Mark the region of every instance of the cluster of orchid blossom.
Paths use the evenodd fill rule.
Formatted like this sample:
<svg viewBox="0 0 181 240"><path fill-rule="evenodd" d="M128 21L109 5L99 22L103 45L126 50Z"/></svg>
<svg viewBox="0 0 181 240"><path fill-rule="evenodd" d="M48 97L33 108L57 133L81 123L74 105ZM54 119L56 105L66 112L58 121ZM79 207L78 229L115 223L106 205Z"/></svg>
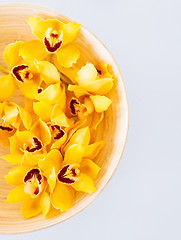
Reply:
<svg viewBox="0 0 181 240"><path fill-rule="evenodd" d="M8 184L15 186L10 192L7 198L6 202L13 203L18 203L22 202L22 214L24 218L32 217L42 213L44 217L53 212L62 212L71 208L74 203L76 191L88 193L92 193L96 191L94 183L100 168L94 161L104 145L104 141L95 141L94 137L97 127L103 119L104 113L111 104L111 100L105 96L111 89L113 85L113 76L107 63L100 63L98 70L91 62L78 67L77 61L81 58L80 50L74 45L74 41L81 27L80 24L72 22L64 23L56 19L52 19L44 20L37 17L29 17L28 22L33 33L38 39L25 42L19 41L10 44L5 48L4 55L4 59L8 66L6 75L0 77L0 115L1 119L0 126L0 141L3 147L10 145L11 153L2 157L10 163L15 165L5 177ZM17 89L25 99L24 107L10 101Z"/></svg>

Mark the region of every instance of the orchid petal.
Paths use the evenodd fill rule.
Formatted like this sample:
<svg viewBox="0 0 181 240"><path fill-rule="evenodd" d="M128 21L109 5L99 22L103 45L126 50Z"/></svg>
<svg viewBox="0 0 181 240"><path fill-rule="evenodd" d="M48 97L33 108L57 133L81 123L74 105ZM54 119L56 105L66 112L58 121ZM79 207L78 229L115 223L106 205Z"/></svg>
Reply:
<svg viewBox="0 0 181 240"><path fill-rule="evenodd" d="M81 173L83 173L87 175L93 179L93 180L96 179L97 175L100 170L100 167L92 161L88 159L83 159L83 161L81 163L80 169Z"/></svg>
<svg viewBox="0 0 181 240"><path fill-rule="evenodd" d="M32 133L42 141L43 145L48 145L51 141L51 133L48 126L47 125L47 124L40 119L32 126L31 131Z"/></svg>
<svg viewBox="0 0 181 240"><path fill-rule="evenodd" d="M54 84L49 86L44 90L36 96L36 100L47 102L51 104L56 104L59 99L61 95L61 92L60 83L56 83L58 84Z"/></svg>
<svg viewBox="0 0 181 240"><path fill-rule="evenodd" d="M77 76L75 80L78 84L79 85L83 85L90 84L94 82L95 82L95 81L97 77L97 71L93 64L91 63L86 64L85 66L81 68L77 74Z"/></svg>
<svg viewBox="0 0 181 240"><path fill-rule="evenodd" d="M25 166L18 166L13 168L9 171L8 175L5 176L7 183L11 185L16 186L23 184L24 177L29 169L29 167Z"/></svg>
<svg viewBox="0 0 181 240"><path fill-rule="evenodd" d="M35 98L38 93L38 83L34 82L17 82L16 80L16 83L22 94L26 97L31 99L35 99Z"/></svg>
<svg viewBox="0 0 181 240"><path fill-rule="evenodd" d="M44 159L44 155L43 154L39 154L33 155L33 154L29 152L25 152L23 156L22 164L28 166L32 166L32 167L37 165L39 162L40 161L43 159Z"/></svg>
<svg viewBox="0 0 181 240"><path fill-rule="evenodd" d="M85 127L85 128L80 129L76 131L70 139L68 143L65 148L65 152L72 144L82 144L83 147L84 145L84 147L88 145L90 141L90 132L89 127Z"/></svg>
<svg viewBox="0 0 181 240"><path fill-rule="evenodd" d="M20 56L22 56L22 58L28 61L31 60L37 60L39 61L45 59L45 58L47 55L48 54L42 42L38 40L30 40L32 41L28 41L23 44L21 49L20 50Z"/></svg>
<svg viewBox="0 0 181 240"><path fill-rule="evenodd" d="M24 192L24 187L25 185L23 184L19 186L18 186L9 192L8 196L6 200L7 203L19 203L23 201L24 201L29 198L29 195Z"/></svg>
<svg viewBox="0 0 181 240"><path fill-rule="evenodd" d="M33 107L35 114L37 114L42 120L46 122L46 121L50 121L50 117L52 113L53 107L52 105L47 103L48 102L41 101L39 102L35 102L33 103Z"/></svg>
<svg viewBox="0 0 181 240"><path fill-rule="evenodd" d="M63 45L65 45L73 41L76 37L81 27L81 24L72 22L68 22L70 23L67 23L62 26L63 36Z"/></svg>
<svg viewBox="0 0 181 240"><path fill-rule="evenodd" d="M52 150L48 153L44 159L40 160L38 164L39 168L43 171L47 171L48 169L52 170L50 169L54 168L56 173L57 173L61 166L63 160L62 157L61 152L56 149L54 149Z"/></svg>
<svg viewBox="0 0 181 240"><path fill-rule="evenodd" d="M59 105L56 104L53 109L51 117L51 121L52 121L64 127L70 127L73 123L73 121L66 117L66 116L59 106Z"/></svg>
<svg viewBox="0 0 181 240"><path fill-rule="evenodd" d="M0 157L4 159L8 162L12 164L21 164L22 162L23 155L21 154L7 154L7 155Z"/></svg>
<svg viewBox="0 0 181 240"><path fill-rule="evenodd" d="M60 83L60 76L58 72L56 67L51 63L47 61L40 61L36 62L36 64L41 74L41 77L44 82L49 85L49 84Z"/></svg>
<svg viewBox="0 0 181 240"><path fill-rule="evenodd" d="M8 75L7 75L0 77L0 101L5 101L12 97L14 94L16 90L16 85L14 81L14 79L10 74Z"/></svg>
<svg viewBox="0 0 181 240"><path fill-rule="evenodd" d="M84 154L84 150L85 151L83 146L80 144L74 144L72 145L66 150L64 158L64 164L80 163L82 160Z"/></svg>
<svg viewBox="0 0 181 240"><path fill-rule="evenodd" d="M69 186L67 186L64 184L58 181L57 182L55 188L53 192L53 194L51 194L51 199L52 205L56 208L61 210L62 212L69 209L73 206L74 202L74 193L73 189Z"/></svg>
<svg viewBox="0 0 181 240"><path fill-rule="evenodd" d="M24 43L21 41L17 41L16 43L12 43L8 45L7 46L5 49L3 56L6 63L11 67L15 66L16 65L22 61L22 57L19 55L19 51Z"/></svg>
<svg viewBox="0 0 181 240"><path fill-rule="evenodd" d="M38 197L36 198L31 198L24 201L22 205L21 210L22 214L25 219L28 218L33 217L41 213L42 210L40 204L40 198Z"/></svg>
<svg viewBox="0 0 181 240"><path fill-rule="evenodd" d="M26 129L29 130L31 126L32 122L31 114L23 108L21 107L19 107L20 115L20 117Z"/></svg>
<svg viewBox="0 0 181 240"><path fill-rule="evenodd" d="M84 157L86 158L93 159L97 156L105 144L105 141L98 141L100 142L96 142L87 146L85 149Z"/></svg>
<svg viewBox="0 0 181 240"><path fill-rule="evenodd" d="M105 95L106 94L110 91L113 86L113 79L109 78L105 78L103 79L99 79L91 83L83 85L81 85L84 89L93 94L101 95Z"/></svg>
<svg viewBox="0 0 181 240"><path fill-rule="evenodd" d="M67 139L67 134L66 133L63 135L64 136L54 142L51 147L51 149L60 149L63 144L64 144Z"/></svg>
<svg viewBox="0 0 181 240"><path fill-rule="evenodd" d="M28 24L29 24L34 35L40 39L40 41L41 39L42 41L45 36L46 32L48 28L52 28L58 30L62 27L63 23L60 21L56 19L50 19L44 20L40 18L36 17L29 17L28 20Z"/></svg>
<svg viewBox="0 0 181 240"><path fill-rule="evenodd" d="M104 96L97 95L93 95L91 96L90 97L90 98L92 101L94 105L96 113L97 112L101 112L106 111L112 102L110 99Z"/></svg>
<svg viewBox="0 0 181 240"><path fill-rule="evenodd" d="M40 201L40 205L42 213L44 217L46 216L50 209L51 204L50 201L50 196L44 191L41 196Z"/></svg>
<svg viewBox="0 0 181 240"><path fill-rule="evenodd" d="M69 44L64 47L58 50L56 54L57 58L57 60L58 64L62 66L63 67L67 68L72 67L72 65L76 63L80 56L80 52L79 49L71 44Z"/></svg>
<svg viewBox="0 0 181 240"><path fill-rule="evenodd" d="M77 191L81 191L87 193L92 193L96 191L92 178L86 175L87 174L80 173L79 175L79 179L72 184L71 186Z"/></svg>
<svg viewBox="0 0 181 240"><path fill-rule="evenodd" d="M55 169L53 166L52 171L49 175L47 179L48 185L49 183L50 193L53 193L56 183L57 177L57 175L55 171Z"/></svg>

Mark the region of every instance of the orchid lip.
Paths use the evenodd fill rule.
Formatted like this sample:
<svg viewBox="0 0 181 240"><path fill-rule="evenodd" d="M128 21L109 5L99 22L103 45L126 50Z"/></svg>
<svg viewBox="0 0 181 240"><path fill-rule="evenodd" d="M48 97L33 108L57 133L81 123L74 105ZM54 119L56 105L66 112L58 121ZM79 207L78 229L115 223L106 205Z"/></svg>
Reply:
<svg viewBox="0 0 181 240"><path fill-rule="evenodd" d="M21 82L25 82L24 81L20 73L22 73L20 72L27 68L29 67L26 65L18 65L20 66L15 66L12 70L12 72L16 79ZM29 74L27 71L25 74L25 78L28 78Z"/></svg>
<svg viewBox="0 0 181 240"><path fill-rule="evenodd" d="M32 194L36 196L37 195L40 193L42 181L43 178L40 172L40 170L35 168L36 169L31 169L26 175L24 178L24 183L26 184L25 186L25 190L27 193L32 195Z"/></svg>
<svg viewBox="0 0 181 240"><path fill-rule="evenodd" d="M34 176L36 176L37 181L38 179L39 184L41 184L41 181L42 177L40 173L40 170L38 169L31 169L24 178L24 183L25 183L29 180Z"/></svg>
<svg viewBox="0 0 181 240"><path fill-rule="evenodd" d="M38 138L34 137L33 138L33 142L34 146L33 147L27 146L26 151L30 152L34 152L42 149L42 143Z"/></svg>
<svg viewBox="0 0 181 240"><path fill-rule="evenodd" d="M73 115L77 115L77 114L76 111L77 113L76 105L79 106L80 104L76 99L72 99L70 102L70 107L72 116Z"/></svg>
<svg viewBox="0 0 181 240"><path fill-rule="evenodd" d="M7 127L0 125L0 128L1 130L10 132L13 131L13 127L11 128L12 127Z"/></svg>
<svg viewBox="0 0 181 240"><path fill-rule="evenodd" d="M58 133L56 135L54 138L56 140L57 140L64 136L65 132L64 129L63 131L59 125L51 125L52 130Z"/></svg>
<svg viewBox="0 0 181 240"><path fill-rule="evenodd" d="M78 168L77 169L77 164L71 164L69 165L70 164L63 166L63 168L59 171L58 176L58 180L63 183L68 184L73 184L78 178L79 172L80 172Z"/></svg>
<svg viewBox="0 0 181 240"><path fill-rule="evenodd" d="M52 29L53 28L48 28L46 32L46 36L45 36L43 41L45 46L46 46L47 51L51 53L53 53L57 51L62 45L63 42L62 37L63 39L63 34L62 30L60 36L59 33L57 31Z"/></svg>

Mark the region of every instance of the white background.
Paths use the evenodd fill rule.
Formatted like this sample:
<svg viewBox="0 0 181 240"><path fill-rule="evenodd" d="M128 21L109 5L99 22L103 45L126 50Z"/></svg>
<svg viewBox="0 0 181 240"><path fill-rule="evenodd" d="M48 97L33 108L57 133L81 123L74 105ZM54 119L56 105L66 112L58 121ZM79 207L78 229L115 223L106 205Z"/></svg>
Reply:
<svg viewBox="0 0 181 240"><path fill-rule="evenodd" d="M130 108L130 126L127 144L123 157L115 174L106 188L96 200L84 211L67 221L47 229L23 235L10 236L0 235L0 239L5 240L53 239L68 240L118 239L123 240L163 240L181 240L181 129L181 21L181 0L67 0L35 0L29 2L42 4L57 10L81 23L100 38L110 50L117 61L123 74L128 93ZM16 1L0 1L0 3Z"/></svg>

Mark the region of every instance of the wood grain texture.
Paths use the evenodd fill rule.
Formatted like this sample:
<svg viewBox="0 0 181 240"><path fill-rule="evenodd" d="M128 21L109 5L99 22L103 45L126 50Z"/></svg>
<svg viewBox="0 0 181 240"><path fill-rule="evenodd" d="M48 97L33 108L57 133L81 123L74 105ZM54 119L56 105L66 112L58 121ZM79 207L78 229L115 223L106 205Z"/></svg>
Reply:
<svg viewBox="0 0 181 240"><path fill-rule="evenodd" d="M63 221L69 218L79 212L90 204L102 190L108 182L116 169L122 155L125 145L127 136L129 121L129 116L127 96L125 87L122 76L116 63L109 52L101 42L92 34L83 27L75 43L79 48L81 52L81 61L84 63L90 62L97 64L102 61L109 63L112 67L116 79L115 84L109 95L113 102L111 106L106 113L103 124L98 129L97 139L105 139L106 145L101 153L95 161L101 166L101 170L96 181L97 192L93 194L77 194L75 205L68 211L49 219L45 219L41 216L26 220L23 220L20 209L20 204L12 204L4 202L8 193L13 188L6 183L4 177L12 166L2 159L0 159L0 229L0 233L19 233L28 232L44 228ZM70 21L70 19L54 11L41 6L25 4L2 4L0 8L0 64L5 65L3 58L3 51L6 45L12 42L19 40L25 41L33 38L33 36L26 20L30 16L38 16L44 19L50 17L57 18L63 21ZM23 104L23 98L18 91L14 99L16 103ZM8 148L4 149L0 147L0 152L1 156L10 152Z"/></svg>

